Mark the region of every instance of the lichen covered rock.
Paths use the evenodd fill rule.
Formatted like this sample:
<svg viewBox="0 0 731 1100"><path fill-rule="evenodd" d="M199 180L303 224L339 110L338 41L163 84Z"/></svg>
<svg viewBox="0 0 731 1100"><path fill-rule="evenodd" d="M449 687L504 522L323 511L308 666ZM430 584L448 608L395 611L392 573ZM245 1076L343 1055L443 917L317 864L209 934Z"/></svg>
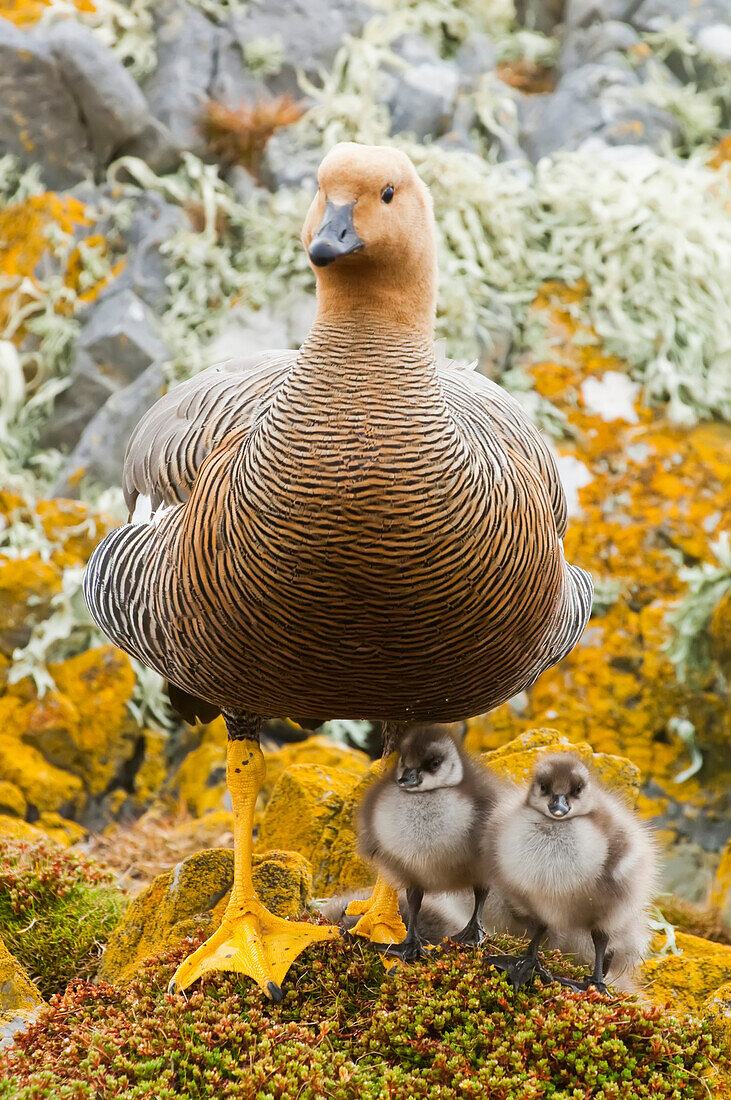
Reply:
<svg viewBox="0 0 731 1100"><path fill-rule="evenodd" d="M708 998L724 985L731 982L731 946L684 933L678 932L676 936L676 944L680 953L647 959L640 967L640 976L646 998L659 1005L665 1005L669 1000L674 1008L695 1013L700 1015Z"/></svg>
<svg viewBox="0 0 731 1100"><path fill-rule="evenodd" d="M40 1007L44 1002L38 990L16 958L8 951L0 938L0 1047L8 1045L16 1033L28 1026Z"/></svg>
<svg viewBox="0 0 731 1100"><path fill-rule="evenodd" d="M103 980L123 983L132 980L145 960L179 943L181 939L202 930L209 936L219 926L228 901L233 881L233 851L219 848L197 853L188 857L171 870L161 875L134 900L111 938L98 973ZM311 891L311 874L308 862L295 852L273 851L254 855L253 879L256 891L262 902L274 912L285 917L295 917L308 902Z"/></svg>

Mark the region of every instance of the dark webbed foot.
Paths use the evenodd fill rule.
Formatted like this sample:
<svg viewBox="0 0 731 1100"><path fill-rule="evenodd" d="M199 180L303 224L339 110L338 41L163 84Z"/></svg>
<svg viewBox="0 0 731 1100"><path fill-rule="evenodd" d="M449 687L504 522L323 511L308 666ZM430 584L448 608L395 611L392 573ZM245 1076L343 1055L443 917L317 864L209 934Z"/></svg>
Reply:
<svg viewBox="0 0 731 1100"><path fill-rule="evenodd" d="M481 945L485 937L484 929L479 920L471 919L465 927L461 931L450 937L451 942L458 945L477 947Z"/></svg>
<svg viewBox="0 0 731 1100"><path fill-rule="evenodd" d="M555 980L565 987L570 988L578 992L585 992L592 988L596 989L600 993L604 995L609 995L609 990L605 983L601 980L597 980L591 977L581 980L577 980L565 977L556 977Z"/></svg>
<svg viewBox="0 0 731 1100"><path fill-rule="evenodd" d="M544 984L549 984L557 979L545 968L539 957L526 954L521 956L499 955L487 955L483 957L486 964L506 973L513 987L517 989L529 983L534 976L538 976Z"/></svg>
<svg viewBox="0 0 731 1100"><path fill-rule="evenodd" d="M402 943L396 944L383 944L375 943L372 945L385 955L396 958L404 962L412 962L424 957L430 953L430 948L425 947L421 939L418 935L408 936Z"/></svg>

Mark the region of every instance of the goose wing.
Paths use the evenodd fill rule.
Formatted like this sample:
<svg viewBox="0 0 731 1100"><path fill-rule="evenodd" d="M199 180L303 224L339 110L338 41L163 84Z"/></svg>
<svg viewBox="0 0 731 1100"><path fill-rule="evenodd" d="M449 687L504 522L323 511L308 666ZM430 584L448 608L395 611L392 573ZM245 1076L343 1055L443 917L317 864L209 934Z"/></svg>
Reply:
<svg viewBox="0 0 731 1100"><path fill-rule="evenodd" d="M162 504L182 503L188 498L203 460L231 429L252 428L295 361L296 351L276 350L211 366L162 397L142 418L131 436L125 456L123 486L126 505L132 513L139 496L150 497L153 512Z"/></svg>
<svg viewBox="0 0 731 1100"><path fill-rule="evenodd" d="M558 535L562 539L567 529L567 506L554 455L545 439L529 418L518 401L499 386L474 370L474 364L462 368L452 361L438 358L439 371L449 406L476 435L488 431L527 460L542 479L548 491Z"/></svg>

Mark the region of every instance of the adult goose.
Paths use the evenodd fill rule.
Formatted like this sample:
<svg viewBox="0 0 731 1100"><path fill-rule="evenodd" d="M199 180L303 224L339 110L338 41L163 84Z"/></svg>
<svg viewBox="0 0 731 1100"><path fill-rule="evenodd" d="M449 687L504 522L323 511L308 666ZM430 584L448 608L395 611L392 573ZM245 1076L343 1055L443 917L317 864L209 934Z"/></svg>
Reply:
<svg viewBox="0 0 731 1100"><path fill-rule="evenodd" d="M168 679L181 712L191 719L223 713L228 729L227 776L234 812L235 881L222 926L178 968L170 987L183 989L211 969L235 970L250 975L274 1001L290 963L309 943L338 935L332 928L285 921L269 913L255 896L250 873L254 804L265 769L258 736L262 717L363 718L386 721L386 752L410 722L455 721L492 709L529 685L574 647L588 619L592 596L590 576L563 559L566 503L551 452L516 401L479 374L436 360L434 342L437 267L431 198L408 157L396 149L343 143L326 155L301 237L317 276L317 309L312 328L299 351L275 351L208 369L163 397L140 422L129 443L123 480L129 509L140 512L140 496L151 498L151 519L125 525L106 536L89 561L84 588L92 616L111 640ZM355 930L379 942L399 942L405 935L395 892L379 881Z"/></svg>

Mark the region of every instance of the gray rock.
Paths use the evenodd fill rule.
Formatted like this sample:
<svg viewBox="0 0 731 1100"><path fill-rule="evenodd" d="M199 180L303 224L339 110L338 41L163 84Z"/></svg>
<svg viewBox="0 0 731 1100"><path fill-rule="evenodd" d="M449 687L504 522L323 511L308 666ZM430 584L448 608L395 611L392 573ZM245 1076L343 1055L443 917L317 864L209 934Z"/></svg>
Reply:
<svg viewBox="0 0 731 1100"><path fill-rule="evenodd" d="M130 289L158 315L168 307L170 296L166 281L170 271L170 261L161 251L161 246L182 228L188 224L185 212L178 206L168 203L159 195L154 192L145 192L140 197L130 224L123 234L127 244L126 264L105 296L110 296L125 288Z"/></svg>
<svg viewBox="0 0 731 1100"><path fill-rule="evenodd" d="M83 327L76 346L86 352L96 364L103 367L118 385L125 385L133 380L155 360L164 361L168 355L167 348L158 334L155 318L139 297L131 289L121 289L98 300L82 320Z"/></svg>
<svg viewBox="0 0 731 1100"><path fill-rule="evenodd" d="M594 23L612 20L628 22L637 5L638 0L567 0L564 15L565 32L569 33L574 29L587 27ZM662 4L666 0L657 0Z"/></svg>
<svg viewBox="0 0 731 1100"><path fill-rule="evenodd" d="M34 162L39 165L44 182L48 187L62 189L72 186L93 172L95 161L88 134L71 89L64 80L57 60L48 41L37 31L21 31L8 21L0 18L0 155L12 153L24 168Z"/></svg>
<svg viewBox="0 0 731 1100"><path fill-rule="evenodd" d="M517 22L522 26L545 34L552 34L563 20L565 0L516 0L515 9Z"/></svg>
<svg viewBox="0 0 731 1100"><path fill-rule="evenodd" d="M50 27L47 33L48 42L61 70L63 80L76 103L78 112L84 123L93 155L99 167L108 164L117 149L142 134L149 122L150 114L146 99L135 81L110 50L101 44L92 32L74 20L66 20Z"/></svg>
<svg viewBox="0 0 731 1100"><path fill-rule="evenodd" d="M153 6L157 49L157 68L144 82L144 91L153 114L163 123L179 146L201 152L206 148L199 122L215 75L220 50L230 37L224 29L216 26L201 13L181 0L160 0Z"/></svg>
<svg viewBox="0 0 731 1100"><path fill-rule="evenodd" d="M119 146L115 156L135 156L146 162L157 174L162 175L173 172L179 167L181 159L181 148L165 125L157 119L150 116L143 130L128 141ZM123 180L123 175L119 174L118 179Z"/></svg>
<svg viewBox="0 0 731 1100"><path fill-rule="evenodd" d="M496 52L492 39L486 34L477 33L472 35L461 45L454 58L454 63L458 71L461 90L471 90L483 75L493 71L496 66Z"/></svg>
<svg viewBox="0 0 731 1100"><path fill-rule="evenodd" d="M640 42L639 34L628 24L612 20L600 23L596 23L587 28L574 30L565 36L558 62L558 70L564 74L586 63L602 61L615 65L622 62L619 56Z"/></svg>
<svg viewBox="0 0 731 1100"><path fill-rule="evenodd" d="M430 41L423 35L415 33L407 33L396 38L390 45L391 52L405 61L410 65L416 65L426 63L437 63L441 60L438 53Z"/></svg>
<svg viewBox="0 0 731 1100"><path fill-rule="evenodd" d="M252 174L242 166L236 165L228 171L226 178L227 182L232 189L237 202L244 204L251 198L257 186L257 181Z"/></svg>
<svg viewBox="0 0 731 1100"><path fill-rule="evenodd" d="M387 101L391 116L391 133L413 132L418 140L439 136L448 130L455 107L459 81L456 67L449 63L440 61L436 63L426 63L415 66L396 76Z"/></svg>
<svg viewBox="0 0 731 1100"><path fill-rule="evenodd" d="M105 403L120 388L117 379L103 366L99 366L83 349L77 348L69 375L68 386L55 400L52 417L45 424L40 437L40 445L45 448L51 447L70 448L78 442L87 424Z"/></svg>
<svg viewBox="0 0 731 1100"><path fill-rule="evenodd" d="M235 15L231 21L234 33L242 49L254 39L275 39L281 42L283 61L281 70L264 78L267 86L274 93L300 94L296 71L301 68L310 78L316 78L320 69L329 67L342 43L345 34L358 35L371 15L371 10L363 0L266 0L265 4L249 4L243 13Z"/></svg>
<svg viewBox="0 0 731 1100"><path fill-rule="evenodd" d="M658 149L667 140L676 141L680 135L677 120L666 111L642 102L632 103L631 91L639 85L638 76L628 68L599 64L586 64L566 74L552 94L526 97L521 108L521 144L533 162L561 149L575 150L591 137L598 137L610 145L640 145Z"/></svg>
<svg viewBox="0 0 731 1100"><path fill-rule="evenodd" d="M639 30L657 30L674 23L681 23L693 37L704 27L717 23L728 26L731 21L731 11L727 0L696 0L692 2L685 0L641 0L640 4L634 3L628 21Z"/></svg>
<svg viewBox="0 0 731 1100"><path fill-rule="evenodd" d="M317 173L323 154L322 147L310 148L303 147L291 130L284 128L274 132L267 144L260 167L260 177L265 186L274 192L281 187L297 188L307 185L316 189Z"/></svg>
<svg viewBox="0 0 731 1100"><path fill-rule="evenodd" d="M152 364L131 384L113 394L86 427L77 445L68 459L54 490L54 496L78 497L82 479L106 487L120 484L125 451L132 431L143 415L162 394L164 389L164 372L161 363Z"/></svg>

